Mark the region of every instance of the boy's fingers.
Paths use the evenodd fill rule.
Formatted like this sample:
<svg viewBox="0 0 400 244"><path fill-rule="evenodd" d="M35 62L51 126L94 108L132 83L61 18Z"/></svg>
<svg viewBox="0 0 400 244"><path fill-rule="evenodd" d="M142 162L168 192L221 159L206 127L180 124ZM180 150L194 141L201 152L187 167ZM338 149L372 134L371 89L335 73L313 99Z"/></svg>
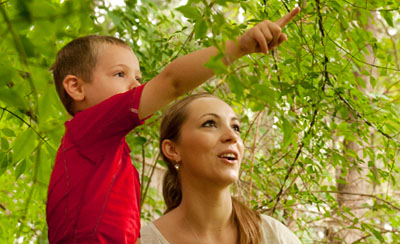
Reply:
<svg viewBox="0 0 400 244"><path fill-rule="evenodd" d="M267 43L267 44L271 44L270 43L273 39L273 35L267 25L265 26L263 26L260 28L262 33L264 36Z"/></svg>
<svg viewBox="0 0 400 244"><path fill-rule="evenodd" d="M290 12L284 16L280 19L275 22L278 25L282 28L283 27L288 23L300 12L300 8L298 7L297 7Z"/></svg>
<svg viewBox="0 0 400 244"><path fill-rule="evenodd" d="M282 33L280 36L278 41L278 45L279 45L283 42L287 40L287 36L286 35Z"/></svg>
<svg viewBox="0 0 400 244"><path fill-rule="evenodd" d="M271 50L276 48L283 42L287 40L287 36L284 33L280 34L280 35L277 40L277 44L273 45L268 45L268 48Z"/></svg>
<svg viewBox="0 0 400 244"><path fill-rule="evenodd" d="M268 30L272 35L272 37L271 40L267 43L273 47L279 46L278 45L278 40L281 34L281 28L277 25L274 23L270 25Z"/></svg>
<svg viewBox="0 0 400 244"><path fill-rule="evenodd" d="M263 34L262 35L261 31L259 31L255 33L255 38L262 53L267 54L268 50L268 46L267 41Z"/></svg>

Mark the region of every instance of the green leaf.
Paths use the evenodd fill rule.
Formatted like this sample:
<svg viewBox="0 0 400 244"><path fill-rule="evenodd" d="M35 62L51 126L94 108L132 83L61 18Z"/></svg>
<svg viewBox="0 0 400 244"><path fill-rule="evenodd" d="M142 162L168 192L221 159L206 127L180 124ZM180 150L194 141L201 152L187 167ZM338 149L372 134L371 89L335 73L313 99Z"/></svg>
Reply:
<svg viewBox="0 0 400 244"><path fill-rule="evenodd" d="M26 161L25 159L23 160L19 163L18 164L15 170L15 178L16 180L25 172L26 168Z"/></svg>
<svg viewBox="0 0 400 244"><path fill-rule="evenodd" d="M1 131L4 135L10 137L14 137L16 136L13 130L12 130L8 128L3 128Z"/></svg>
<svg viewBox="0 0 400 244"><path fill-rule="evenodd" d="M20 36L21 43L23 46L24 50L28 57L35 57L37 54L36 50L37 50L30 39L29 40L26 36L22 35L23 36Z"/></svg>
<svg viewBox="0 0 400 244"><path fill-rule="evenodd" d="M386 21L389 26L394 27L393 19L393 15L392 15L391 11L386 11L382 10L380 11L379 11L381 15Z"/></svg>
<svg viewBox="0 0 400 244"><path fill-rule="evenodd" d="M225 6L228 4L226 3L230 1L228 0L215 0L215 4L216 3L220 5Z"/></svg>
<svg viewBox="0 0 400 244"><path fill-rule="evenodd" d="M32 129L27 129L26 131L20 134L14 142L12 146L13 154L14 155L13 160L14 163L18 162L23 159L24 159L30 155L35 148L36 142L35 134L34 133Z"/></svg>
<svg viewBox="0 0 400 244"><path fill-rule="evenodd" d="M293 134L293 130L291 125L289 121L284 117L282 117L282 123L283 133L284 131L283 143L285 147L288 146L291 140L292 134Z"/></svg>
<svg viewBox="0 0 400 244"><path fill-rule="evenodd" d="M195 31L195 39L201 39L205 37L207 33L208 28L207 25L206 21L202 19L201 21L196 22L194 29Z"/></svg>
<svg viewBox="0 0 400 244"><path fill-rule="evenodd" d="M243 97L244 93L244 87L240 79L235 75L233 75L228 77L228 82L230 89L236 96L240 101Z"/></svg>
<svg viewBox="0 0 400 244"><path fill-rule="evenodd" d="M336 180L338 184L342 184L346 185L349 183L347 181L341 178L337 178Z"/></svg>
<svg viewBox="0 0 400 244"><path fill-rule="evenodd" d="M17 73L13 67L2 63L0 64L2 68L0 70L0 87L12 83L14 78L17 74Z"/></svg>
<svg viewBox="0 0 400 244"><path fill-rule="evenodd" d="M372 227L368 225L368 227L370 230L374 235L377 239L383 243L385 241L383 237L380 232L375 229Z"/></svg>
<svg viewBox="0 0 400 244"><path fill-rule="evenodd" d="M208 68L213 69L214 73L217 74L222 74L226 72L227 68L223 62L222 61L222 55L216 55L218 56L211 57L209 61L207 62L205 66Z"/></svg>
<svg viewBox="0 0 400 244"><path fill-rule="evenodd" d="M141 146L146 143L147 139L144 137L138 136L134 136L132 139L134 145L137 146Z"/></svg>
<svg viewBox="0 0 400 244"><path fill-rule="evenodd" d="M26 103L24 99L22 99L21 94L13 89L7 87L5 88L0 88L0 101L2 101L5 103L15 107L20 108L24 110L27 108Z"/></svg>
<svg viewBox="0 0 400 244"><path fill-rule="evenodd" d="M47 153L47 150L44 150L44 149L43 145L40 149L40 158L39 162L37 180L40 182L44 184L48 184L50 178L51 172L51 166L53 162L54 161L52 156Z"/></svg>
<svg viewBox="0 0 400 244"><path fill-rule="evenodd" d="M117 26L121 26L121 19L119 15L115 13L110 11L109 13L108 11L108 16L112 19L113 23Z"/></svg>
<svg viewBox="0 0 400 244"><path fill-rule="evenodd" d="M176 8L176 10L182 13L186 18L194 20L199 19L202 17L200 12L195 8L189 5L186 5Z"/></svg>
<svg viewBox="0 0 400 244"><path fill-rule="evenodd" d="M1 139L1 148L6 151L7 150L9 149L9 143L7 139L3 137Z"/></svg>
<svg viewBox="0 0 400 244"><path fill-rule="evenodd" d="M52 100L53 96L51 96L52 88L53 87L48 87L45 92L43 96L39 98L38 103L38 111L40 122L41 124L45 124L46 121L50 118L51 118L52 113L51 115L53 105L56 101Z"/></svg>
<svg viewBox="0 0 400 244"><path fill-rule="evenodd" d="M7 154L3 153L0 152L0 176L5 172L8 166L9 161L8 160Z"/></svg>

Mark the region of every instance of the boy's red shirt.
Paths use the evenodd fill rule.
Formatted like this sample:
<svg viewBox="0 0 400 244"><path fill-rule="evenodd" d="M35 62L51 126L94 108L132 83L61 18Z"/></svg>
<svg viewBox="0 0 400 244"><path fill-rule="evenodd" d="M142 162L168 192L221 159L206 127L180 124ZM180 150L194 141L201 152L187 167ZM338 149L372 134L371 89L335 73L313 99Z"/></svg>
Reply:
<svg viewBox="0 0 400 244"><path fill-rule="evenodd" d="M135 127L144 123L139 118L137 113L142 90L144 85L124 93L115 95L101 103L76 114L73 119L65 123L66 131L58 151L54 168L51 177L46 208L49 239L50 243L135 243L140 233L140 189L138 172L131 162L130 150L125 140L125 135Z"/></svg>

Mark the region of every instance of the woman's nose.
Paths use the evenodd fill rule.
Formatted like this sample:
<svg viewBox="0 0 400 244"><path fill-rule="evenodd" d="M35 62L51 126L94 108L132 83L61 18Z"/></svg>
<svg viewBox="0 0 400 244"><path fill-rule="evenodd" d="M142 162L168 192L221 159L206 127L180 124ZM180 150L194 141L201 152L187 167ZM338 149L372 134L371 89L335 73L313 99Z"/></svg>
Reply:
<svg viewBox="0 0 400 244"><path fill-rule="evenodd" d="M225 127L227 128L224 128L223 133L221 137L221 140L224 142L228 142L235 143L237 142L239 138L239 135L233 128L229 127Z"/></svg>

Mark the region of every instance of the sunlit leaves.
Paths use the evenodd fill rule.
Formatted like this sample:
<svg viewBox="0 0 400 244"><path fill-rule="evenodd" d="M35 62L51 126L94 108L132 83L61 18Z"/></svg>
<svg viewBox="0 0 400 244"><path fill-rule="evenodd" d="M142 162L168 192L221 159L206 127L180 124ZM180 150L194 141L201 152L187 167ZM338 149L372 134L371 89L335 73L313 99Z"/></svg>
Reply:
<svg viewBox="0 0 400 244"><path fill-rule="evenodd" d="M185 6L178 7L176 10L182 13L186 18L194 20L199 20L201 18L201 14L197 8L193 7L190 5L183 5Z"/></svg>
<svg viewBox="0 0 400 244"><path fill-rule="evenodd" d="M362 229L365 243L399 243L398 232L400 222L398 215L399 197L392 193L399 190L399 147L400 113L398 107L400 99L399 72L398 1L333 0L329 1L305 1L301 3L302 12L283 31L289 39L270 55L255 54L244 57L229 67L224 66L220 55L211 59L206 65L217 73L216 77L198 90L213 92L231 104L242 120L242 135L245 140L246 151L237 194L249 199L253 207L268 215L275 205L274 216L284 221L296 220L294 229L304 242L327 242L327 236L320 237L318 232L327 233L329 225L337 219L339 228ZM173 59L205 46L218 45L219 51L223 51L222 41L235 38L262 19L276 20L300 2L294 1L189 0L185 3L178 1L126 1L126 8L112 8L101 1L31 1L13 0L2 2L15 34L1 15L0 66L0 174L1 196L0 223L0 242L12 243L17 236L30 240L46 240L46 228L44 211L47 185L57 148L64 131L63 122L68 119L56 94L49 69L54 60L56 51L77 36L96 33L120 36L131 45L140 62L144 80L148 81ZM356 217L351 208L339 206L337 199L338 183L345 185L350 183L344 176L353 169L361 170L365 168L368 172L364 178L377 191L385 194L364 193L366 214L362 217ZM161 112L157 113L144 124L126 137L131 148L135 166L142 170L141 154L152 161L158 153L158 131ZM162 213L161 193L151 187L143 199L158 214ZM146 209L141 213L145 220L153 219L153 213ZM361 150L348 149L350 141L362 146ZM376 32L364 29L369 24L376 26ZM383 222L391 226L386 229L378 228ZM156 167L166 167L159 159ZM374 61L368 60L367 55L374 55ZM279 202L275 199L282 188ZM143 181L150 179L149 175L144 175ZM95 7L102 13L93 13ZM258 126L256 118L261 115ZM373 16L377 21L369 21Z"/></svg>

